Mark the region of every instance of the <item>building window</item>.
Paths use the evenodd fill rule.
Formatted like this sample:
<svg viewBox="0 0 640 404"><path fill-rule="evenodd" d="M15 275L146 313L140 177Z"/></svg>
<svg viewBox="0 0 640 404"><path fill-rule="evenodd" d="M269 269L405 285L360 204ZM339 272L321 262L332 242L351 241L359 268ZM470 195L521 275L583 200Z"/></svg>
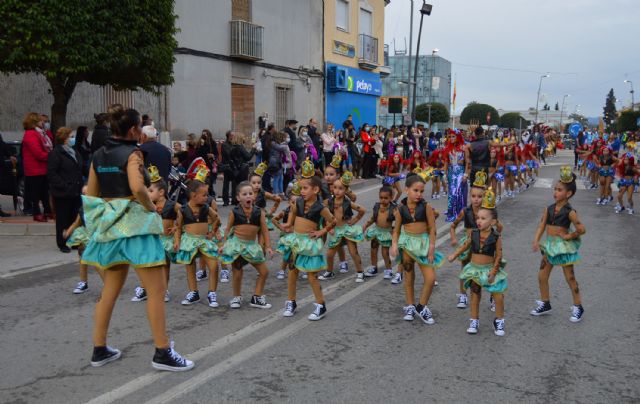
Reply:
<svg viewBox="0 0 640 404"><path fill-rule="evenodd" d="M121 104L125 109L130 108L135 108L134 101L133 92L129 90L119 91L115 90L111 85L106 85L102 87L103 94L103 98L104 106L103 111L106 111L108 106L114 104Z"/></svg>
<svg viewBox="0 0 640 404"><path fill-rule="evenodd" d="M275 88L275 123L278 130L285 127L286 120L292 119L293 95L293 88L290 86L278 84Z"/></svg>
<svg viewBox="0 0 640 404"><path fill-rule="evenodd" d="M348 0L336 0L336 25L338 29L345 31L349 31L349 8L350 8Z"/></svg>
<svg viewBox="0 0 640 404"><path fill-rule="evenodd" d="M232 0L232 20L240 20L244 21L251 22L251 0Z"/></svg>
<svg viewBox="0 0 640 404"><path fill-rule="evenodd" d="M372 29L373 21L372 12L361 8L360 10L359 23L359 33L367 35L372 37Z"/></svg>

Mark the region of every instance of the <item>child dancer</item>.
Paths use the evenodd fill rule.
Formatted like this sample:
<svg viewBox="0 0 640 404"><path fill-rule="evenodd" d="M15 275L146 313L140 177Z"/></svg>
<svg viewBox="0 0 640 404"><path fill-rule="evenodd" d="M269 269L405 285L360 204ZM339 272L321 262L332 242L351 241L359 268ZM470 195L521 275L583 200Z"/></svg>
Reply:
<svg viewBox="0 0 640 404"><path fill-rule="evenodd" d="M301 196L296 201L295 207L291 209L285 229L289 232L293 231L295 235L289 246L294 257L294 262L295 269L289 271L288 278L288 299L282 316L289 317L293 316L297 307L296 300L296 286L299 270L308 273L308 280L315 297L315 308L308 318L313 321L319 320L325 316L327 310L319 281L316 277L317 272L327 269L327 264L323 251L323 243L322 239L335 225L335 219L327 207L322 204L320 197L322 180L314 175L313 163L307 160L302 163ZM324 227L321 228L321 220L324 220Z"/></svg>
<svg viewBox="0 0 640 404"><path fill-rule="evenodd" d="M505 178L505 170L503 157L501 156L502 152L499 152L498 148L492 147L490 151L490 158L489 177L491 180L490 186L497 191L496 194L496 201L499 202L502 197L502 186L504 182Z"/></svg>
<svg viewBox="0 0 640 404"><path fill-rule="evenodd" d="M167 283L167 289L165 293L164 302L170 301L170 294L168 290L168 285L170 277L170 265L174 258L173 241L174 241L175 223L180 205L174 201L166 199L168 188L166 183L160 176L156 166L151 165L148 169L151 184L148 188L149 197L156 207L156 211L161 215L163 226L163 233L160 237L162 243L165 251L166 261L166 265L164 269ZM130 300L134 302L139 302L147 299L146 289L142 286L137 286L134 295Z"/></svg>
<svg viewBox="0 0 640 404"><path fill-rule="evenodd" d="M207 269L207 265L204 259L198 258L200 270L197 270L196 275L197 282L200 282L204 280L208 279ZM225 265L221 265L220 274L220 283L228 283L230 278L230 274L228 269ZM210 226L209 230L210 232L214 233L212 241L213 240L216 245L221 245L222 236L219 227L213 232L213 230ZM208 195L207 199L207 203L217 214L218 210L216 200L213 195Z"/></svg>
<svg viewBox="0 0 640 404"><path fill-rule="evenodd" d="M601 148L601 153L595 161L595 163L598 169L600 188L600 197L597 199L596 204L601 205L606 205L613 199L611 191L611 184L615 176L615 171L614 164L618 162L618 159L612 156L611 149L605 146Z"/></svg>
<svg viewBox="0 0 640 404"><path fill-rule="evenodd" d="M395 154L387 161L383 161L381 164L382 167L386 167L385 176L383 183L387 185L392 187L396 194L393 198L394 202L398 200L402 194L402 190L400 182L405 176L401 173L402 167L401 161L401 157L399 154Z"/></svg>
<svg viewBox="0 0 640 404"><path fill-rule="evenodd" d="M205 169L201 169L196 178L188 183L188 203L182 206L178 212L174 240L175 262L186 265L187 279L189 290L184 300L180 301L182 305L192 305L200 300L196 276L196 264L195 260L198 256L206 262L210 272L207 298L209 307L215 308L219 306L217 299L218 272L217 267L218 247L212 239L219 224L219 217L207 203L207 196L208 192L206 178L208 174Z"/></svg>
<svg viewBox="0 0 640 404"><path fill-rule="evenodd" d="M262 161L250 176L249 180L253 190L255 200L254 204L265 212L268 230L272 230L275 228L271 222L272 215L278 208L281 201L280 197L264 191L262 188L262 178L267 168L267 164ZM271 209L267 214L266 209L267 199L275 202Z"/></svg>
<svg viewBox="0 0 640 404"><path fill-rule="evenodd" d="M223 240L224 244L219 251L222 263L227 265L231 264L232 270L232 283L234 296L230 302L230 308L240 308L242 303L241 289L243 270L243 266L250 262L258 273L258 277L253 295L250 302L250 307L267 309L273 306L265 301L264 288L268 274L266 263L265 252L270 256L272 252L266 221L265 213L254 204L254 184L245 181L238 184L236 191L236 198L239 202L230 213ZM255 241L257 237L261 244Z"/></svg>
<svg viewBox="0 0 640 404"><path fill-rule="evenodd" d="M493 322L495 336L505 336L504 307L504 292L507 288L507 276L504 270L505 263L502 259L502 241L499 232L492 227L497 225L497 212L495 208L495 195L490 187L485 193L476 219L477 227L471 230L470 235L462 245L448 258L450 263L462 254L470 254L470 260L464 267L459 276L465 287L471 287L471 317L467 334L477 334L479 326L479 306L482 288L490 292L495 304L496 317Z"/></svg>
<svg viewBox="0 0 640 404"><path fill-rule="evenodd" d="M505 180L506 196L508 198L513 198L515 194L515 185L516 177L518 174L518 160L514 145L509 145L511 146L507 146L507 150L505 154L505 160L506 176Z"/></svg>
<svg viewBox="0 0 640 404"><path fill-rule="evenodd" d="M280 234L276 250L282 255L282 261L281 268L278 272L276 278L281 280L285 278L285 271L287 268L292 269L294 268L294 263L290 247L291 239L295 237L295 233L287 233L284 224L288 223L288 218L291 213L291 209L295 209L295 205L296 201L300 195L300 183L295 179L288 188L289 204L286 209L277 214L273 219L273 224L280 230ZM281 220L283 224L279 224Z"/></svg>
<svg viewBox="0 0 640 404"><path fill-rule="evenodd" d="M444 161L442 160L442 156L439 150L435 150L432 154L430 161L430 165L433 167L432 180L432 192L431 199L439 199L445 193L441 191L444 189Z"/></svg>
<svg viewBox="0 0 640 404"><path fill-rule="evenodd" d="M627 152L622 157L616 166L620 179L618 186L619 189L617 198L618 202L615 208L615 213L620 213L626 210L628 214L634 214L633 195L635 185L637 185L635 178L640 173L640 169L636 166L632 152ZM627 194L629 207L625 208L623 200L625 192Z"/></svg>
<svg viewBox="0 0 640 404"><path fill-rule="evenodd" d="M443 262L443 255L435 250L436 232L434 211L431 207L423 198L425 183L425 179L419 175L408 176L405 185L406 196L395 213L395 222L390 254L395 257L401 255L401 260L405 274L405 295L407 304L404 308L404 320L413 321L416 311L421 320L427 324L434 324L435 321L430 310L427 306L435 280L435 269L441 266ZM424 277L424 283L418 305L415 305L414 289L415 275L413 269L414 263L417 263Z"/></svg>
<svg viewBox="0 0 640 404"><path fill-rule="evenodd" d="M329 280L334 278L333 267L333 261L338 248L345 243L356 266L356 283L364 282L364 274L362 268L362 262L357 250L357 243L364 241L363 231L361 227L355 225L363 216L365 212L364 208L350 201L345 195L353 176L348 170L337 180L333 183L333 195L326 203L336 222L335 228L330 232L331 236L327 244L328 249L327 254L327 259L328 269L317 279L324 280ZM353 218L353 209L358 212L357 216Z"/></svg>
<svg viewBox="0 0 640 404"><path fill-rule="evenodd" d="M371 267L365 272L365 276L372 277L378 273L377 264L378 254L378 250L381 246L382 252L382 256L385 264L384 275L384 279L392 279L392 265L388 250L391 246L394 215L396 205L391 201L393 190L387 186L383 186L379 192L379 202L374 204L372 216L365 224L362 230L365 235L365 238L371 242Z"/></svg>
<svg viewBox="0 0 640 404"><path fill-rule="evenodd" d="M581 298L579 288L574 273L574 266L580 259L578 252L581 243L580 236L586 233L585 227L580 221L577 213L569 203L569 199L575 195L576 189L576 177L571 171L571 166L562 166L560 174L560 179L554 187L554 197L555 203L546 208L543 214L542 219L535 234L532 248L534 252L541 249L543 255L538 276L541 298L537 303L537 307L530 312L531 315L538 316L546 314L551 311L549 288L549 279L552 268L557 265L563 267L565 278L571 290L573 301L572 314L569 321L578 322L582 319L584 310L581 304ZM539 242L546 229L547 235L544 245L540 246ZM575 226L575 231L569 232L571 224Z"/></svg>

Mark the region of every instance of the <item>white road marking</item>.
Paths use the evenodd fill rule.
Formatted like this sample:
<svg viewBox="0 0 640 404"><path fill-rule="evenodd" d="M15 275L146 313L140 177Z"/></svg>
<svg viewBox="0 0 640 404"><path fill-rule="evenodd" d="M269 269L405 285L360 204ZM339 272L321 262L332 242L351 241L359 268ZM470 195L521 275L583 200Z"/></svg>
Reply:
<svg viewBox="0 0 640 404"><path fill-rule="evenodd" d="M43 270L62 265L70 264L79 260L76 258L71 260L67 260L41 265L29 268L14 270L8 273L0 274L0 278L5 279L29 273Z"/></svg>

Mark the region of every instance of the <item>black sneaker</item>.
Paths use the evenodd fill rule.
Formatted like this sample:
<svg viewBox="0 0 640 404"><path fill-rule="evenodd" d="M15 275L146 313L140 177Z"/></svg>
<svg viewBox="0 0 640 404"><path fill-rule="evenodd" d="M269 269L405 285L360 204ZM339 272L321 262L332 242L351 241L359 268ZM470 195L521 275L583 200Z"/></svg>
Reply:
<svg viewBox="0 0 640 404"><path fill-rule="evenodd" d="M543 301L537 300L536 302L538 306L533 310L529 313L534 316L539 316L544 315L550 312L551 312L552 309L549 301Z"/></svg>
<svg viewBox="0 0 640 404"><path fill-rule="evenodd" d="M287 300L285 303L285 309L283 313L284 318L285 317L292 317L294 314L297 307L296 301L294 300Z"/></svg>
<svg viewBox="0 0 640 404"><path fill-rule="evenodd" d="M584 311L582 305L573 305L572 308L572 316L570 317L570 321L576 323L581 321Z"/></svg>
<svg viewBox="0 0 640 404"><path fill-rule="evenodd" d="M373 277L377 275L378 274L378 270L376 266L371 266L371 267L367 269L364 273L364 276L367 277Z"/></svg>
<svg viewBox="0 0 640 404"><path fill-rule="evenodd" d="M117 349L107 346L103 346L101 347L94 347L92 356L91 361L91 366L96 367L100 367L108 363L116 360L121 357L121 351Z"/></svg>
<svg viewBox="0 0 640 404"><path fill-rule="evenodd" d="M199 293L198 291L190 291L186 296L184 300L180 301L182 305L190 305L196 303L200 300Z"/></svg>
<svg viewBox="0 0 640 404"><path fill-rule="evenodd" d="M268 309L272 307L272 305L268 303L267 304L266 298L263 294L262 296L253 295L250 302L250 306L256 308Z"/></svg>
<svg viewBox="0 0 640 404"><path fill-rule="evenodd" d="M208 275L206 270L198 270L196 273L196 278L197 282L199 282L208 278Z"/></svg>
<svg viewBox="0 0 640 404"><path fill-rule="evenodd" d="M193 362L184 358L177 352L173 348L174 345L172 341L170 347L165 349L156 348L152 363L153 369L177 372L191 370L194 366Z"/></svg>
<svg viewBox="0 0 640 404"><path fill-rule="evenodd" d="M321 280L329 280L335 278L335 272L325 271L320 275L319 274L318 279Z"/></svg>
<svg viewBox="0 0 640 404"><path fill-rule="evenodd" d="M321 304L315 303L314 304L315 307L313 312L308 316L308 319L312 321L316 321L322 319L325 315L327 311L326 308L325 304Z"/></svg>
<svg viewBox="0 0 640 404"><path fill-rule="evenodd" d="M134 295L131 299L132 302L139 302L147 300L147 294L145 289L141 287L136 287Z"/></svg>

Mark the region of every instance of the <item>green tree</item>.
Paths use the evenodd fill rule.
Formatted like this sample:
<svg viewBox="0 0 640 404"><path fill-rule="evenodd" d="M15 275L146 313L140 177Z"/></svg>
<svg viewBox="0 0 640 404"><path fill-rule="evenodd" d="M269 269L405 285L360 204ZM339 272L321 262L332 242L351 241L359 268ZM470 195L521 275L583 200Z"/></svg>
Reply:
<svg viewBox="0 0 640 404"><path fill-rule="evenodd" d="M557 101L554 108L555 111L559 111L560 107L559 109L559 104Z"/></svg>
<svg viewBox="0 0 640 404"><path fill-rule="evenodd" d="M500 117L498 111L492 106L487 104L475 103L470 103L465 107L461 113L460 118L460 122L465 125L470 124L471 120L479 122L482 125L487 123L487 114L490 113L491 114L490 121L490 125L498 125L500 121Z"/></svg>
<svg viewBox="0 0 640 404"><path fill-rule="evenodd" d="M517 112L510 112L506 113L500 117L500 126L504 128L521 128L519 127L525 128L531 123L525 119Z"/></svg>
<svg viewBox="0 0 640 404"><path fill-rule="evenodd" d="M449 112L447 108L444 104L436 102L432 102L431 105L431 123L440 122L440 123L449 122L450 118ZM429 122L429 107L427 103L423 103L416 106L416 120L424 122Z"/></svg>
<svg viewBox="0 0 640 404"><path fill-rule="evenodd" d="M609 93L608 93L606 98L605 105L603 108L603 115L604 123L608 131L612 127L615 121L617 116L615 102L616 100L613 89L610 89Z"/></svg>
<svg viewBox="0 0 640 404"><path fill-rule="evenodd" d="M637 121L640 117L640 111L624 110L620 115L617 122L617 130L621 132L626 131L636 131L640 129L637 124Z"/></svg>
<svg viewBox="0 0 640 404"><path fill-rule="evenodd" d="M542 109L542 110L546 111L550 110L550 108L548 104L546 103L545 103Z"/></svg>
<svg viewBox="0 0 640 404"><path fill-rule="evenodd" d="M85 82L97 85L111 84L117 89L157 91L157 87L172 84L173 54L177 44L174 35L177 31L173 0L120 1L108 0L2 0L0 4L0 73L34 73L43 75L49 83L54 100L51 110L52 125L55 129L66 124L67 105L78 83Z"/></svg>

